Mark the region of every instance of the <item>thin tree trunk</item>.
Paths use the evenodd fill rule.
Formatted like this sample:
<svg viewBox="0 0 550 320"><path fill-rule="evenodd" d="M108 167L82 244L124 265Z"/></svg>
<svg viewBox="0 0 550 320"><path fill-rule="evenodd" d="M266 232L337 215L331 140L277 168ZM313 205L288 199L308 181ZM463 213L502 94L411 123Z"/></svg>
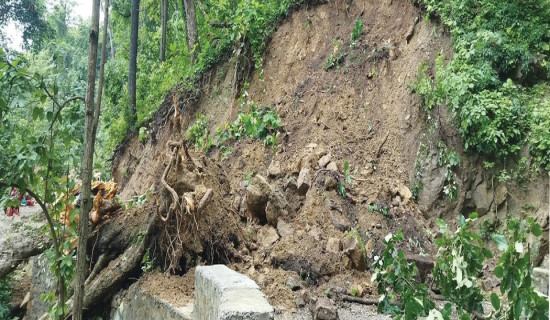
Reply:
<svg viewBox="0 0 550 320"><path fill-rule="evenodd" d="M182 0L185 9L186 21L186 26L187 40L188 50L191 57L192 64L196 59L197 56L200 51L200 46L198 40L198 34L196 14L194 0Z"/></svg>
<svg viewBox="0 0 550 320"><path fill-rule="evenodd" d="M128 85L130 113L128 128L131 131L137 123L136 81L137 63L138 34L139 18L139 10L140 0L132 0L131 19L130 51L129 64L129 74Z"/></svg>
<svg viewBox="0 0 550 320"><path fill-rule="evenodd" d="M97 52L98 46L99 20L99 14L100 0L94 0L92 10L92 25L90 37L86 99L84 150L82 160L81 177L82 181L81 206L80 219L78 229L78 242L76 271L74 287L75 291L74 298L73 320L82 320L83 316L84 284L87 277L87 269L86 252L89 229L89 212L92 204L90 200L94 142L93 134L94 114L94 106Z"/></svg>
<svg viewBox="0 0 550 320"><path fill-rule="evenodd" d="M167 30L168 8L168 0L162 0L161 3L162 28L161 35L160 56L160 62L161 62L165 61L166 41L167 41L166 36Z"/></svg>
<svg viewBox="0 0 550 320"><path fill-rule="evenodd" d="M109 14L108 17L108 27L107 29L109 37L110 47L111 58L114 59L115 59L116 53L116 49L113 42L113 37L111 25L111 18Z"/></svg>
<svg viewBox="0 0 550 320"><path fill-rule="evenodd" d="M104 71L106 51L107 39L107 34L109 14L109 0L105 0L104 7L104 20L102 40L102 44L99 77L97 100L94 116L93 131L92 135L93 141L93 145L95 146L96 135L98 126L101 109L102 97L104 78Z"/></svg>

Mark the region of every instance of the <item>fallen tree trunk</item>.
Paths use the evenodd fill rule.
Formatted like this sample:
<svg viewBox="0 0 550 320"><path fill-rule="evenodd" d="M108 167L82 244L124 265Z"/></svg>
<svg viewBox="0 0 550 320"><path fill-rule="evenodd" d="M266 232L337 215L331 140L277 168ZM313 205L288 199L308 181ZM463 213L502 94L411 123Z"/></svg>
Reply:
<svg viewBox="0 0 550 320"><path fill-rule="evenodd" d="M152 214L149 218L149 221L144 232L144 236L142 240L131 244L123 253L109 263L109 265L93 278L86 282L85 289L85 294L83 304L84 311L89 309L102 301L109 298L116 293L120 289L123 282L127 280L131 273L139 267L143 257L151 241L155 227L159 220L156 214ZM67 308L72 311L73 301L73 297L67 301ZM43 320L48 319L48 314L44 314L40 319Z"/></svg>
<svg viewBox="0 0 550 320"><path fill-rule="evenodd" d="M4 277L16 269L19 264L23 261L26 261L30 258L37 255L42 253L49 245L46 243L41 243L36 245L25 243L21 246L17 246L17 243L15 243L13 248L9 251L5 252L0 252L0 256L7 255L11 255L11 256L0 259L0 279Z"/></svg>

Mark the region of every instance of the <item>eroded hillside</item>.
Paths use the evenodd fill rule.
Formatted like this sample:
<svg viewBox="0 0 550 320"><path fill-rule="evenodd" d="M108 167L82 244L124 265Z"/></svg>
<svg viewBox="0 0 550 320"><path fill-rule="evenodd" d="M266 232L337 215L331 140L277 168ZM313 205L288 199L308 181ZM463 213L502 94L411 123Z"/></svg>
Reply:
<svg viewBox="0 0 550 320"><path fill-rule="evenodd" d="M451 58L451 41L442 26L424 21L422 11L407 0L335 2L299 7L277 28L266 50L262 70L255 70L239 52L203 77L197 85L200 91L191 93L174 89L149 124L147 140L132 136L118 149L113 160L113 176L122 186L121 197L126 200L153 190L146 206L148 215L170 210L171 196L163 187L163 179L181 196L191 196L196 204L205 198L205 210L175 212L172 219L160 227L156 244L159 265L176 275L172 283L187 283L194 265L206 263L226 263L255 279L277 310L288 311L305 307L311 300L331 290L348 292L363 296L376 295L376 288L370 281L369 266L383 248L382 239L389 233L402 229L407 240L404 249L426 275L435 253L433 242L435 218L442 217L452 222L460 212L475 211L492 217L525 211L547 226L548 178L539 176L525 186L498 184L474 155L464 153L454 124L445 110L439 110L437 130L430 130L418 96L409 88L422 61L432 67L439 52ZM273 108L281 117L283 126L278 130L275 147L265 146L261 140L244 139L230 142L225 150L215 147L206 154L190 145L191 160L184 155L182 147L169 147L168 143L181 141L199 113L206 116L210 133L214 138L217 128L233 122L243 107L238 99L245 92L245 100ZM444 193L446 168L440 164L442 145L460 155L460 165L454 169L458 192L456 200L449 201ZM166 276L154 274L141 279L144 287L179 305L188 302L165 291ZM365 27L361 35L352 45L351 35L358 17ZM166 239L172 239L173 247L166 250L159 249ZM181 285L173 290L187 290L184 296L191 297L189 285ZM412 188L420 175L424 188ZM331 56L337 58L334 66L326 68Z"/></svg>

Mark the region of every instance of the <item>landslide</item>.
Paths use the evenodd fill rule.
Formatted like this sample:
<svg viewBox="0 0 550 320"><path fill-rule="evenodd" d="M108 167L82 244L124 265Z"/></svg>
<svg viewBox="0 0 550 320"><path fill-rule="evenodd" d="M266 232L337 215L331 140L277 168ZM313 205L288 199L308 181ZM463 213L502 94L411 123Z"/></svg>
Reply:
<svg viewBox="0 0 550 320"><path fill-rule="evenodd" d="M147 126L148 138L140 141L137 134L129 137L115 152L112 169L113 177L121 186L120 196L126 201L152 190L146 205L147 215L166 214L173 200L163 184L164 179L181 198L191 195L197 204L209 188L214 191L202 211L174 213L168 223L159 223L150 250L161 270L173 274L148 277L144 286L154 291L171 277L179 277L198 264L225 263L256 280L271 303L279 310L292 310L331 290L350 292L354 289L361 296L376 295L376 288L370 281L369 269L373 257L383 250L382 238L389 233L402 229L407 240L403 248L427 274L435 251L432 243L435 217L453 218L464 209L480 206L471 195L482 185L487 189L489 181L474 156L465 154L450 115L441 109L438 131L427 134L426 114L420 109L421 100L409 89L422 60L432 67L439 52L451 57L451 40L442 27L424 20L423 13L408 0L339 1L298 8L280 25L268 43L261 70L252 70L245 56L235 56L203 75L192 92L174 88ZM249 83L248 98L263 106L270 106L282 117L283 125L277 147L264 147L262 141L247 138L231 143L232 152L226 156L216 147L207 154L189 147L190 160L180 153L181 161L174 162L169 142L181 142L199 112L209 120L209 133L234 121L241 108L237 100L245 82ZM431 153L419 160L421 142L435 144L440 140L459 153L463 162L458 172L459 199L451 203L444 197L441 169L437 165L437 154ZM504 191L507 206L519 208L525 203L536 203L531 210L538 214L548 206L548 194L541 188L511 188ZM410 188L419 164L427 182L418 199L414 200ZM343 180L345 163L349 165L351 183L346 184L346 197L339 195L334 181ZM505 205L501 195L487 195L489 214ZM350 37L357 18L363 21L364 31L353 46ZM330 56L342 52L342 62L327 71L325 65ZM134 214L135 219L144 219L145 214ZM533 185L548 182L541 177ZM187 286L174 291L193 290ZM187 301L177 301L182 307Z"/></svg>

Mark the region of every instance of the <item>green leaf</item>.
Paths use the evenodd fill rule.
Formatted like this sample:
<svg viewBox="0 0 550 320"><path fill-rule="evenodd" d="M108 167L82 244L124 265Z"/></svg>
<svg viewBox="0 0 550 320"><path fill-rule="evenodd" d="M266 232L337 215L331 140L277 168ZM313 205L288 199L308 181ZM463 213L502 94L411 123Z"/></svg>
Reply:
<svg viewBox="0 0 550 320"><path fill-rule="evenodd" d="M542 230L539 224L535 222L531 224L531 234L532 232L534 236L538 237L542 235Z"/></svg>
<svg viewBox="0 0 550 320"><path fill-rule="evenodd" d="M490 297L491 303L492 304L494 309L497 310L501 309L500 308L500 299L496 293L492 293Z"/></svg>
<svg viewBox="0 0 550 320"><path fill-rule="evenodd" d="M498 234L494 233L496 234L492 234L492 238L495 243L500 251L505 251L508 247L508 243L505 237L505 236Z"/></svg>
<svg viewBox="0 0 550 320"><path fill-rule="evenodd" d="M439 228L441 232L441 233L445 234L447 231L447 225L445 221L441 219L437 219L437 223Z"/></svg>
<svg viewBox="0 0 550 320"><path fill-rule="evenodd" d="M495 268L494 273L497 278L502 278L504 274L504 269L500 266L499 266Z"/></svg>

